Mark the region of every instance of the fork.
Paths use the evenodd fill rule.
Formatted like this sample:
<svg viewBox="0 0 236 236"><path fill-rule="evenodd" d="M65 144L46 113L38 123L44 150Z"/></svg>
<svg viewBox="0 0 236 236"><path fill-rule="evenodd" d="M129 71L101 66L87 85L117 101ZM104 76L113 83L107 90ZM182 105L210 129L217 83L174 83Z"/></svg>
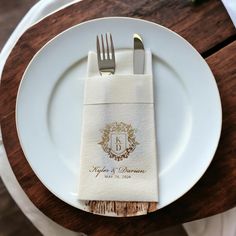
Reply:
<svg viewBox="0 0 236 236"><path fill-rule="evenodd" d="M106 50L105 52L104 41L104 37L101 33L101 43L102 47L100 47L99 36L97 36L97 56L99 71L102 76L105 75L110 75L115 73L115 55L113 42L111 33L110 36L110 49L109 46L108 39L108 35L106 32L105 36L106 42Z"/></svg>

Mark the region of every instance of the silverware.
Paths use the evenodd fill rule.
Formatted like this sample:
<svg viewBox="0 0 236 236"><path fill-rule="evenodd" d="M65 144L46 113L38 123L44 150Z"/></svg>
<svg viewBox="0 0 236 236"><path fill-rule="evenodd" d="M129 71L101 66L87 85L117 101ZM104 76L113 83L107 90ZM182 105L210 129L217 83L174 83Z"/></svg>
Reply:
<svg viewBox="0 0 236 236"><path fill-rule="evenodd" d="M99 36L97 36L97 57L99 70L101 75L107 75L114 74L115 72L115 55L113 42L111 33L109 38L110 40L110 48L109 45L108 34L104 35L106 36L101 35L101 43L102 47L100 47ZM105 52L104 41L104 36L106 40L106 50Z"/></svg>
<svg viewBox="0 0 236 236"><path fill-rule="evenodd" d="M135 34L133 35L134 43L133 61L133 70L134 74L144 74L145 55L144 45L143 44L142 39L139 34Z"/></svg>

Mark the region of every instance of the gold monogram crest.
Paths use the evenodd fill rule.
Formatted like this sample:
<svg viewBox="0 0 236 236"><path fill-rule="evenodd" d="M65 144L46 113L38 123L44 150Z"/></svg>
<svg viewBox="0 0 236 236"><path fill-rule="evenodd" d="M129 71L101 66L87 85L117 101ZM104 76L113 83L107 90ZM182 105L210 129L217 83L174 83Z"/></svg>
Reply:
<svg viewBox="0 0 236 236"><path fill-rule="evenodd" d="M107 124L104 129L101 130L102 134L102 141L97 144L100 144L105 152L108 153L109 157L117 161L120 161L126 158L128 158L129 154L134 151L136 147L139 143L135 140L135 134L136 130L130 125L132 124L128 124L121 122L112 122L114 123Z"/></svg>

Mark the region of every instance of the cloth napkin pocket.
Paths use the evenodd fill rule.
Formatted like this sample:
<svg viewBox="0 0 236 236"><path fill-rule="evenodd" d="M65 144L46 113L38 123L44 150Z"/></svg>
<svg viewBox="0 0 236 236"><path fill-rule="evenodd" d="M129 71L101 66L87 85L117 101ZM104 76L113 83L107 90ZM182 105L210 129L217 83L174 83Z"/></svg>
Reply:
<svg viewBox="0 0 236 236"><path fill-rule="evenodd" d="M85 200L118 201L139 201L158 202L157 164L156 145L154 114L153 84L152 73L149 74L139 75L128 74L103 76L98 75L87 78L85 82L81 149L79 177L79 200Z"/></svg>

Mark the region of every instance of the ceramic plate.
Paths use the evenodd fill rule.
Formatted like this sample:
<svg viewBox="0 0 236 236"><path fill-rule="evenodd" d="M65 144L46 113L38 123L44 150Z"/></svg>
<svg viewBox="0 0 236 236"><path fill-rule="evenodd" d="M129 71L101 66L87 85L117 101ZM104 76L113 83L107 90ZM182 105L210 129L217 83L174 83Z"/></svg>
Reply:
<svg viewBox="0 0 236 236"><path fill-rule="evenodd" d="M150 48L153 54L153 68L155 95L156 128L159 169L159 208L166 206L180 197L190 189L200 178L206 170L210 163L217 147L221 131L222 115L220 97L214 77L206 62L194 48L184 39L169 29L153 23L136 19L115 17L98 19L77 25L60 34L44 46L33 58L25 72L19 88L16 107L16 118L18 134L23 151L30 165L38 177L47 188L58 197L70 205L85 210L84 205L79 202L77 193L80 152L80 143L84 80L86 76L86 63L88 50L96 50L96 34L108 32L112 33L116 49L133 48L133 33L139 33L143 38L145 47Z"/></svg>

